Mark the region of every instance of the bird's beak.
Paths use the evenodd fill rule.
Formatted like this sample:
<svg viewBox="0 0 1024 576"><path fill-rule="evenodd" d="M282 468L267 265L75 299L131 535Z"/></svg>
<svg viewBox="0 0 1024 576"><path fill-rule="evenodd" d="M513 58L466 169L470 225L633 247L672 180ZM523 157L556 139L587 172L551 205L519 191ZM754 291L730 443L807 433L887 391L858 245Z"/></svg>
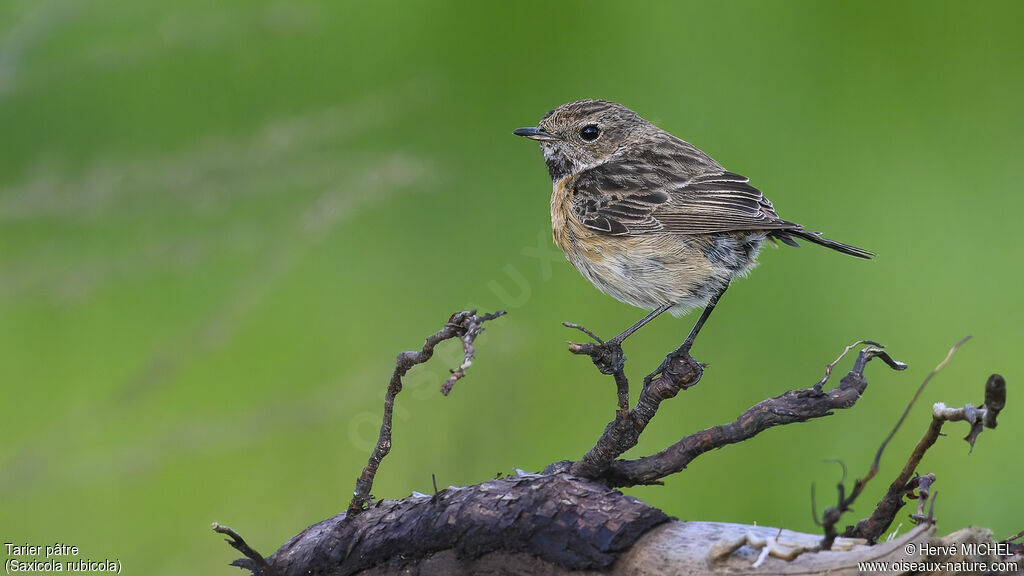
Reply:
<svg viewBox="0 0 1024 576"><path fill-rule="evenodd" d="M537 127L528 127L526 128L520 128L513 131L513 134L538 141L551 141L560 140L560 138Z"/></svg>

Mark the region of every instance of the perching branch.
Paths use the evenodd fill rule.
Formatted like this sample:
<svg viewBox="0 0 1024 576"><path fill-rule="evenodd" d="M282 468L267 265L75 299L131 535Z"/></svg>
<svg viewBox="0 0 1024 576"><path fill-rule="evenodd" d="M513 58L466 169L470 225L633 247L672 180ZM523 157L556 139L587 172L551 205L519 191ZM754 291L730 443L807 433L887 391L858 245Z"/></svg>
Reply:
<svg viewBox="0 0 1024 576"><path fill-rule="evenodd" d="M474 340L483 330L483 323L504 315L504 311L476 316L476 309L453 314L442 329L427 337L421 351L406 351L398 355L395 368L386 392L383 419L377 443L365 467L357 480L353 497L348 509L351 515L359 514L373 497L370 492L376 472L382 460L389 453L391 446L392 418L395 398L402 388L402 379L412 367L427 362L432 356L437 345L447 339L458 338L462 341L464 352L464 361L458 369L452 371L452 376L443 384L442 391L446 396L456 381L463 377L475 353Z"/></svg>
<svg viewBox="0 0 1024 576"><path fill-rule="evenodd" d="M642 432L656 413L661 403L693 385L700 379L703 367L685 352L680 356L673 359L669 368L656 378L646 383L634 408L629 410L629 384L624 372L625 358L618 343L606 343L584 327L564 322L566 326L578 329L595 339L597 343L570 344L569 349L573 354L588 355L602 373L613 375L617 386L618 410L614 420L608 424L593 448L589 450L579 462L572 463L569 468L570 473L589 478L597 478L605 474L613 464L616 458L636 445ZM618 484L625 485L658 483L656 477L649 481Z"/></svg>
<svg viewBox="0 0 1024 576"><path fill-rule="evenodd" d="M688 387L701 373L701 366L689 356L678 359L672 372L677 379L664 374L653 380L641 392L635 407L626 413L620 410L593 447L582 460L571 465L570 472L586 477L601 478L614 486L627 486L659 483L660 479L682 470L695 458L708 451L748 439L769 428L831 415L833 410L849 408L854 405L867 386L863 371L868 361L878 356L895 370L903 370L907 365L892 359L880 346L868 346L861 351L851 372L844 377L838 387L825 393L820 390L835 363L829 365L825 379L811 388L793 390L777 397L765 400L747 410L731 423L710 428L687 436L659 453L635 460L615 460L623 453L636 445L638 438L657 411L660 403ZM600 369L606 352L601 344L572 344L569 349L576 354L590 354ZM617 380L625 378L620 368L613 372Z"/></svg>
<svg viewBox="0 0 1024 576"><path fill-rule="evenodd" d="M705 452L748 439L772 427L789 424L832 415L834 410L851 408L868 386L863 373L868 361L878 357L895 370L904 370L906 365L893 359L882 348L870 346L860 352L853 367L836 388L820 393L816 387L792 390L774 398L764 400L745 411L732 423L713 427L687 436L657 454L631 461L617 461L608 472L607 476L614 479L616 485L646 483L682 471L691 461Z"/></svg>

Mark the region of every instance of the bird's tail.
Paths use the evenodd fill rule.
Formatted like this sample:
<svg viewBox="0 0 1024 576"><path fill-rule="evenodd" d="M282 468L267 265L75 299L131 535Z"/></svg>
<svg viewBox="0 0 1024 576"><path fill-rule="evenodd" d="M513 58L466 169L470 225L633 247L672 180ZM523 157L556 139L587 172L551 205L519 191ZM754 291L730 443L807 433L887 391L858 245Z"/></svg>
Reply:
<svg viewBox="0 0 1024 576"><path fill-rule="evenodd" d="M784 243L793 246L799 246L792 237L794 236L831 249L856 257L864 259L870 259L874 257L873 253L856 247L831 240L823 237L821 233L807 230L800 228L794 228L790 229L782 230L773 233L772 236Z"/></svg>

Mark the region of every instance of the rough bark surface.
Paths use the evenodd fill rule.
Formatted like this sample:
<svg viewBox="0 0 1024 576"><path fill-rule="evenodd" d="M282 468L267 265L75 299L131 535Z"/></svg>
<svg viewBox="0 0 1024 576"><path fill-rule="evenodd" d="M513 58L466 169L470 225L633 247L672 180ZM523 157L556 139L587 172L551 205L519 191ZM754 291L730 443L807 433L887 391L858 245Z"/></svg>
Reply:
<svg viewBox="0 0 1024 576"><path fill-rule="evenodd" d="M865 539L839 537L829 551L820 550L821 536L768 527L712 522L680 522L639 501L593 482L565 474L506 477L466 488L448 488L435 496L415 495L400 501L383 500L348 521L344 513L307 528L271 556L263 569L244 566L260 575L377 576L400 574L412 576L557 576L682 576L702 574L757 575L807 574L860 575L866 573L864 562L887 562L891 570L871 569L880 574L1019 574L1024 567L1024 555L1001 556L990 531L973 527L939 538L934 524L924 523L890 541L869 545ZM977 553L965 554L961 544L982 544ZM982 561L991 569L977 570ZM1005 563L1016 562L1017 570ZM933 569L921 569L928 562Z"/></svg>
<svg viewBox="0 0 1024 576"><path fill-rule="evenodd" d="M620 552L629 549L647 530L670 520L662 511L598 483L559 474L504 477L470 487L448 488L433 495L415 495L400 501L383 500L349 519L346 512L305 529L266 560L270 568L263 573L284 576L311 574L345 576L376 566L382 570L398 572L443 551L451 551L460 562L470 562L497 551L510 555L525 551L543 563L571 570L610 568Z"/></svg>

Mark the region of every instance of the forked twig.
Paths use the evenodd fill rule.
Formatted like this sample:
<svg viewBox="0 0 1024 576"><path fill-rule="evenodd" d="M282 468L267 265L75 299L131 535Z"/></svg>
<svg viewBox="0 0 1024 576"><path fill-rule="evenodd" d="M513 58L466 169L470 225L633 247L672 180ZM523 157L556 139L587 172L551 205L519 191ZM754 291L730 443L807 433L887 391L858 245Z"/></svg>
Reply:
<svg viewBox="0 0 1024 576"><path fill-rule="evenodd" d="M229 536L232 539L224 539L230 545L245 556L248 560L237 560L231 564L244 569L249 569L255 574L260 574L266 576L274 576L275 573L261 554L249 546L239 534L229 527L214 522L211 527L215 532Z"/></svg>

